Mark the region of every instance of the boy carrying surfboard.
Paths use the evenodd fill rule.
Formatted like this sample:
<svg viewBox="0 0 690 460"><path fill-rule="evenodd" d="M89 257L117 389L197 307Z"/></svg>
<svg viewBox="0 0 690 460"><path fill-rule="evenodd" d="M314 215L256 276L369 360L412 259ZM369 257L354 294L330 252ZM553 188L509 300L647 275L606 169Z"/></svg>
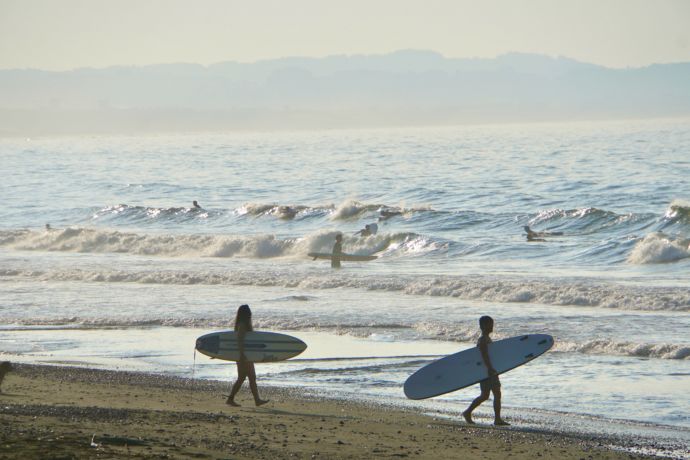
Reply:
<svg viewBox="0 0 690 460"><path fill-rule="evenodd" d="M489 316L482 316L479 320L480 329L482 333L477 343L482 359L488 370L489 377L480 382L481 393L462 414L465 420L468 424L472 424L476 423L472 420L472 412L481 404L489 398L491 392L493 393L494 399L493 405L495 414L494 425L501 426L511 425L503 420L500 415L501 407L501 384L498 375L491 362L488 351L488 346L492 341L489 335L493 332L494 320Z"/></svg>

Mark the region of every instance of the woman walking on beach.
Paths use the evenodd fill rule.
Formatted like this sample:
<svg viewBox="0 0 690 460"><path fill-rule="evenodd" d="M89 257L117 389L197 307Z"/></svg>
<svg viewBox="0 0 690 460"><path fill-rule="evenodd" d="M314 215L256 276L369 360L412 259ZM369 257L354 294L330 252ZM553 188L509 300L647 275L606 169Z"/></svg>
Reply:
<svg viewBox="0 0 690 460"><path fill-rule="evenodd" d="M234 330L237 334L238 347L240 352L240 358L237 362L237 369L238 375L237 380L233 386L225 404L238 407L239 405L233 399L241 387L245 379L249 377L250 388L253 395L256 406L266 404L269 400L262 400L259 396L254 365L253 363L248 361L244 353L244 339L247 332L253 331L251 316L251 311L248 305L240 305L237 311L234 327Z"/></svg>

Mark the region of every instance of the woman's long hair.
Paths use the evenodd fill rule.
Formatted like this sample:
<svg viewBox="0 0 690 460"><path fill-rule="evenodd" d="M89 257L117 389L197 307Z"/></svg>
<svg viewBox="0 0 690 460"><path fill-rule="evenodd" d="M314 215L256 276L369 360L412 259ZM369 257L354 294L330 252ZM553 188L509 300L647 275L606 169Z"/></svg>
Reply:
<svg viewBox="0 0 690 460"><path fill-rule="evenodd" d="M238 308L235 320L234 329L236 331L238 331L241 324L245 324L245 331L253 331L252 323L251 318L251 311L248 305L244 304Z"/></svg>

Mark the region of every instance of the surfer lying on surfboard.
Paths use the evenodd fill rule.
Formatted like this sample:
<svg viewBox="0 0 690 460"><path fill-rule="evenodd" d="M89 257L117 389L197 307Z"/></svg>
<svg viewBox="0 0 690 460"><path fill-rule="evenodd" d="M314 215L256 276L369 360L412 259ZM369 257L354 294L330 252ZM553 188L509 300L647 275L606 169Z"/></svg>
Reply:
<svg viewBox="0 0 690 460"><path fill-rule="evenodd" d="M403 212L396 210L386 209L382 209L378 212L380 212L380 216L378 219L379 221L383 221L396 216L401 216Z"/></svg>
<svg viewBox="0 0 690 460"><path fill-rule="evenodd" d="M233 406L240 406L233 400L245 380L248 376L251 391L253 395L256 407L265 404L270 401L260 399L256 379L256 374L253 362L248 361L244 353L244 335L248 332L253 330L251 318L251 311L248 305L240 305L237 311L235 322L234 329L238 334L238 346L240 353L240 359L237 363L237 371L238 375L237 380L233 386L225 404Z"/></svg>
<svg viewBox="0 0 690 460"><path fill-rule="evenodd" d="M479 320L480 328L482 333L477 342L477 346L481 352L482 359L488 370L489 376L488 378L480 382L481 393L462 414L467 423L474 424L472 417L472 412L481 404L489 398L491 392L493 392L494 400L493 404L495 416L494 425L502 426L511 425L505 421L500 417L501 407L501 384L498 375L491 362L488 351L488 345L492 342L490 335L493 330L494 320L489 316L482 316Z"/></svg>
<svg viewBox="0 0 690 460"><path fill-rule="evenodd" d="M526 237L528 241L547 241L542 238L548 236L561 236L564 234L561 232L547 232L549 231L536 232L534 231L527 225L523 227L526 233Z"/></svg>

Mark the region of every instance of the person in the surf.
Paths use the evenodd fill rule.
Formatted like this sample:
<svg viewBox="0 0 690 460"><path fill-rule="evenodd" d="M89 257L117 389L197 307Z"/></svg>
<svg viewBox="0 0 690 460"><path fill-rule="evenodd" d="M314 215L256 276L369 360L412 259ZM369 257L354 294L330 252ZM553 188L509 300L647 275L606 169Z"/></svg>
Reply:
<svg viewBox="0 0 690 460"><path fill-rule="evenodd" d="M527 241L547 241L542 238L548 236L560 236L564 234L561 232L546 232L548 231L537 232L533 231L528 225L522 227L526 233L526 237Z"/></svg>
<svg viewBox="0 0 690 460"><path fill-rule="evenodd" d="M196 209L202 209L202 208L195 199L193 202L193 207Z"/></svg>
<svg viewBox="0 0 690 460"><path fill-rule="evenodd" d="M481 335L477 342L477 346L480 351L484 365L487 367L489 377L480 382L480 387L481 393L462 414L465 420L469 424L474 424L472 417L472 413L480 404L489 399L491 393L493 393L494 400L493 405L495 417L494 420L494 425L501 426L511 425L501 418L501 384L498 375L491 362L488 351L488 346L492 341L489 335L493 332L494 320L489 316L482 316L479 320Z"/></svg>
<svg viewBox="0 0 690 460"><path fill-rule="evenodd" d="M340 258L336 256L343 254L342 253L342 234L338 233L335 237L336 242L335 243L332 250L331 267L334 268L341 268Z"/></svg>
<svg viewBox="0 0 690 460"><path fill-rule="evenodd" d="M10 362L9 361L5 361L0 363L0 386L1 386L6 374L12 370L12 366ZM0 388L0 393L2 392Z"/></svg>
<svg viewBox="0 0 690 460"><path fill-rule="evenodd" d="M389 219L389 218L402 215L402 212L400 211L388 209L381 209L380 212L380 216L378 220L381 221Z"/></svg>
<svg viewBox="0 0 690 460"><path fill-rule="evenodd" d="M374 223L370 224L366 224L364 229L361 230L355 233L355 235L359 235L363 237L371 236L376 234L378 229L378 225Z"/></svg>
<svg viewBox="0 0 690 460"><path fill-rule="evenodd" d="M298 210L290 206L286 206L284 205L282 206L278 206L276 210L276 214L277 214L279 218L287 220L294 219L298 212Z"/></svg>
<svg viewBox="0 0 690 460"><path fill-rule="evenodd" d="M270 401L260 399L256 378L254 364L246 359L245 352L244 339L247 332L253 331L251 316L251 311L248 305L244 304L239 307L236 314L234 329L238 337L237 341L240 354L240 358L237 362L237 380L234 384L226 401L226 404L237 407L241 406L234 401L235 396L240 389L245 379L249 378L250 387L254 400L256 406L260 406Z"/></svg>

